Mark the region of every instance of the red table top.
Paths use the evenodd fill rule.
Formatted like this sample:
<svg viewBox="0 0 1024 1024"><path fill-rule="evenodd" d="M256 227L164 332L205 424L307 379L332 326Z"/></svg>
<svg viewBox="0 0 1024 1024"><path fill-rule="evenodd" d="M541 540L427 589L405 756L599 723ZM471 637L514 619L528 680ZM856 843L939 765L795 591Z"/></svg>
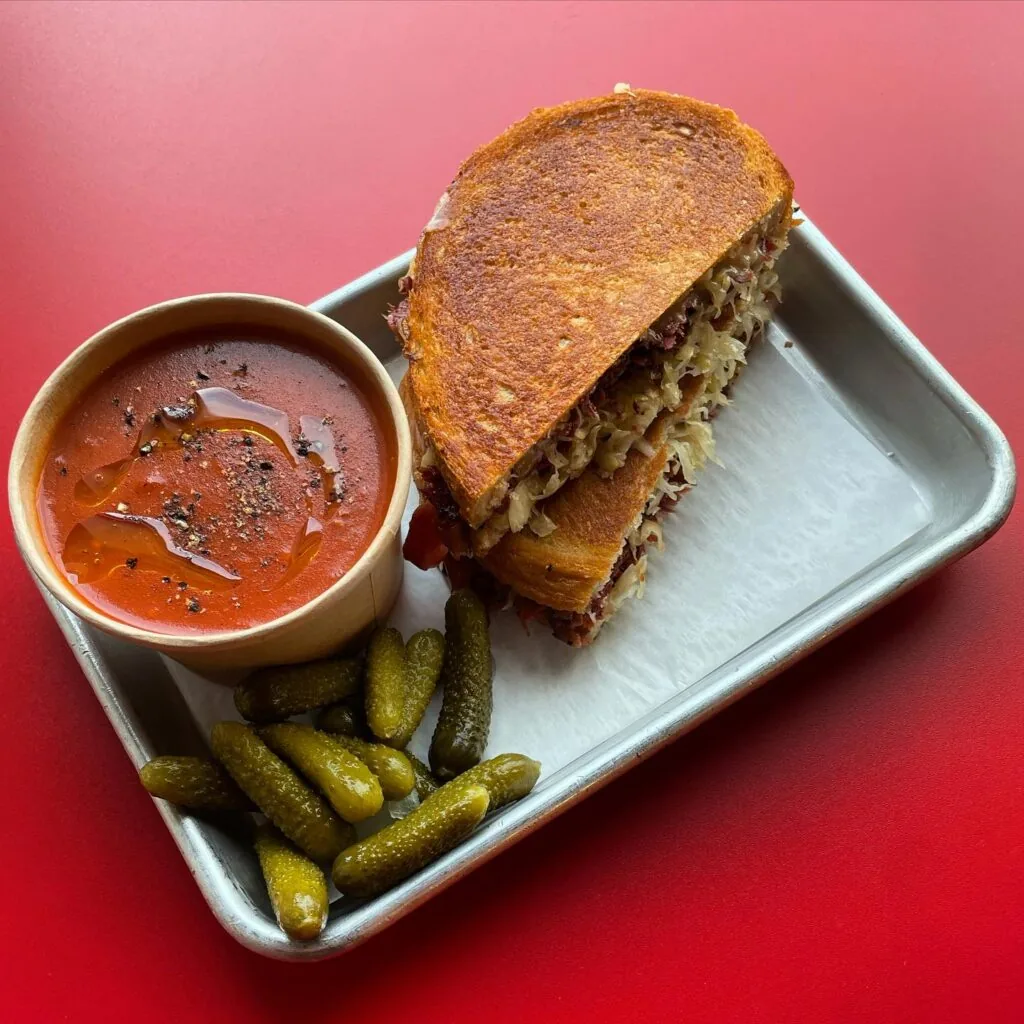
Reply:
<svg viewBox="0 0 1024 1024"><path fill-rule="evenodd" d="M1022 522L1017 514L991 543L623 778L354 952L316 966L268 962L238 947L216 924L17 556L7 523L2 543L0 870L0 1016L7 1020L208 1021L350 1020L1019 1021L1024 1010L1024 657ZM20 416L44 376L80 341L113 318L166 297L208 290L264 291L307 302L410 246L463 156L533 107L606 91L617 81L687 93L731 106L768 136L797 181L797 195L820 227L1018 445L1024 446L1018 271L1024 222L1023 7L1011 5L722 6L614 5L107 5L16 3L0 6L0 261L3 285L2 444L8 451Z"/></svg>

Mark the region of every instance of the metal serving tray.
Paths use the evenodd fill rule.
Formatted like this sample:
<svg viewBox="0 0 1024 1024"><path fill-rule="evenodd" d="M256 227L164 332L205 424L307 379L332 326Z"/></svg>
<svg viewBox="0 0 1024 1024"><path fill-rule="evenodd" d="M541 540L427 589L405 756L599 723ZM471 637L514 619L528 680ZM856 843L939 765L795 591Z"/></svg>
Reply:
<svg viewBox="0 0 1024 1024"><path fill-rule="evenodd" d="M524 741L513 745L545 761L545 772L534 794L492 816L462 845L400 886L371 902L336 900L322 938L306 944L288 942L273 920L253 851L242 831L155 802L218 921L242 944L263 955L290 960L317 959L340 953L379 931L491 857L929 575L982 543L1001 525L1011 508L1016 480L1012 454L1000 430L918 342L810 222L792 233L791 248L779 265L786 297L762 359L747 371L733 408L715 422L730 469L715 470L665 525L667 551L651 558L650 587L662 578L662 590L624 609L589 652L572 652L545 636L528 637L515 625L499 625L506 651L525 650L521 674L570 676L583 657L596 694L624 648L653 647L663 651L662 689L626 686L619 716L614 703L600 712L607 720L588 732L588 699L559 708L577 742L553 753ZM701 623L702 635L726 636L734 619L747 615L748 627L722 645L682 657L663 639L665 608L679 609L688 587L688 541L718 519L724 506L757 505L755 492L766 477L789 478L800 493L778 527L800 529L800 510L814 501L832 473L828 460L811 466L791 455L784 474L751 465L742 440L773 414L768 393L757 384L785 372L786 405L801 408L817 401L816 422L846 425L859 456L875 452L901 497L850 508L823 494L819 528L842 529L829 548L852 559L839 570L831 557L800 568L799 579L766 597L757 589L773 571L769 564L747 579L744 561L713 563L731 587L715 620ZM198 752L206 748L201 722L228 691L207 683L211 706L197 712L197 684L153 653L114 640L88 627L53 601L50 607L135 766L158 754ZM354 331L386 362L398 352L382 318L412 253L406 253L313 304ZM536 712L563 694L520 678L522 701L530 701L530 722L549 717ZM696 614L716 599L703 582L682 614ZM770 621L744 608L745 594L760 594L751 603L776 609ZM774 556L791 563L805 546L798 536ZM760 496L769 509L784 505L784 491ZM904 530L886 535L881 527L904 514ZM734 530L726 547L740 544L754 526ZM878 545L860 550L856 545L863 536L876 537ZM498 658L498 671L519 657L507 653ZM851 456L836 456L835 472L840 473ZM825 571L842 571L837 583ZM819 591L801 589L809 580Z"/></svg>

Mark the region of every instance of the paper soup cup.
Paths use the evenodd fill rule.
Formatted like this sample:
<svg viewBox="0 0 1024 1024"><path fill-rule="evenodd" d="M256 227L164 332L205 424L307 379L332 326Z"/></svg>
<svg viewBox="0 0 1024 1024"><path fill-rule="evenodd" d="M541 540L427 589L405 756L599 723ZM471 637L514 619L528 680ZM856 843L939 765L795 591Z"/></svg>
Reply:
<svg viewBox="0 0 1024 1024"><path fill-rule="evenodd" d="M400 527L411 481L411 446L408 422L397 392L380 362L358 338L329 318L286 300L255 295L225 293L200 295L168 301L139 311L104 328L73 352L42 386L23 419L14 444L9 473L9 499L17 544L30 570L51 595L81 619L119 639L153 648L196 670L221 674L267 665L310 660L339 650L385 620L397 597L403 574ZM363 554L339 580L302 606L260 625L230 631L179 635L148 630L116 620L87 601L52 560L37 514L37 492L51 437L64 416L102 373L129 355L174 334L207 328L244 326L277 329L334 357L340 366L353 372L379 410L397 459L393 489L383 523Z"/></svg>

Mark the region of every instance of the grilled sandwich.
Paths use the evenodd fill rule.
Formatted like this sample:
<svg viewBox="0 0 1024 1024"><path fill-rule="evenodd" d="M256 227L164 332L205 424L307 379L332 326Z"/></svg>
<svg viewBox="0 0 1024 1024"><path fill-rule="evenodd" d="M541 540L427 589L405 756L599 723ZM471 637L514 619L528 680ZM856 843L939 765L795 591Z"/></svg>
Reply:
<svg viewBox="0 0 1024 1024"><path fill-rule="evenodd" d="M712 450L710 418L728 399L728 387L779 296L775 265L791 225L792 181L763 138L721 107L667 94L620 88L612 95L537 111L471 156L442 198L421 240L391 321L411 364L402 389L420 442L414 475L424 501L407 548L417 563L470 558L521 598L537 603L559 636L576 643L588 642L624 596L642 590L648 540L661 534L657 515L687 487Z"/></svg>

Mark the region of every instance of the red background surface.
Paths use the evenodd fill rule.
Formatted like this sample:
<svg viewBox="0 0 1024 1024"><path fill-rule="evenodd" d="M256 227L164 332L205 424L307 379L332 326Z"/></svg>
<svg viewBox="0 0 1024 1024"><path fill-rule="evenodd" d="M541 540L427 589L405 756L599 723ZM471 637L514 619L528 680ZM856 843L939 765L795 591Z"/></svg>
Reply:
<svg viewBox="0 0 1024 1024"><path fill-rule="evenodd" d="M0 1017L9 1021L556 1020L663 1021L1020 1021L1024 1015L1024 737L1021 518L1016 514L990 544L641 767L348 956L314 966L273 964L245 951L219 930L23 568L4 524L0 583ZM1012 5L720 6L616 5L101 5L17 3L0 6L0 267L3 352L0 432L8 450L20 415L46 374L81 340L113 318L164 297L222 288L263 291L309 301L411 245L463 155L534 106L605 91L617 81L684 92L732 106L767 135L797 180L799 197L817 223L1019 445L1024 446L1019 301L1024 168L1024 7Z"/></svg>

